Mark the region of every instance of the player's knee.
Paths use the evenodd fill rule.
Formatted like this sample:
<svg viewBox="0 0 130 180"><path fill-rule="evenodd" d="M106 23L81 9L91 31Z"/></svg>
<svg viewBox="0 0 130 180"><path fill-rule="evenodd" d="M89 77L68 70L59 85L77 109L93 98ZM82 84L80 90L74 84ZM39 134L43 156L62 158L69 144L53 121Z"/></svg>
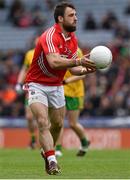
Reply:
<svg viewBox="0 0 130 180"><path fill-rule="evenodd" d="M26 114L25 118L29 121L33 121L33 116L29 114Z"/></svg>
<svg viewBox="0 0 130 180"><path fill-rule="evenodd" d="M38 121L38 128L40 132L44 132L42 131L46 130L50 128L50 124L47 119L45 119L39 118Z"/></svg>

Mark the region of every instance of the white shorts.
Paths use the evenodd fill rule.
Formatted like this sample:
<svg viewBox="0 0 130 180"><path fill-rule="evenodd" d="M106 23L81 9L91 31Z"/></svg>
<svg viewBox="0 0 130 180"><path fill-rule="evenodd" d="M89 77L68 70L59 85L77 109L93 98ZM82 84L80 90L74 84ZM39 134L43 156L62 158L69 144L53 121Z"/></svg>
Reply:
<svg viewBox="0 0 130 180"><path fill-rule="evenodd" d="M47 106L47 107L51 107L58 108L65 106L65 102L64 91L63 86L47 86L36 83L28 83L28 102L30 106L32 103L39 102Z"/></svg>

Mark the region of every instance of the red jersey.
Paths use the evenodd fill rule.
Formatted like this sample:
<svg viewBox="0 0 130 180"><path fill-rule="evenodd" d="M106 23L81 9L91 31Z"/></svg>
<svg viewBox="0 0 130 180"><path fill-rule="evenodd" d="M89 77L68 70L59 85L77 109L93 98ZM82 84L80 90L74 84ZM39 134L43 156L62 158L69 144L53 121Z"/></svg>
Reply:
<svg viewBox="0 0 130 180"><path fill-rule="evenodd" d="M63 78L65 74L66 70L67 69L57 70L53 69L50 67L46 58L46 55L49 53L59 53L60 55L70 59L78 57L77 56L77 47L78 47L77 43L77 39L74 33L70 33L70 36L67 38L65 38L63 33L62 32L61 27L57 24L55 24L55 25L45 31L40 37L36 46L32 62L26 77L25 82L29 83L30 82L41 83L39 84L54 86L58 86L62 84Z"/></svg>

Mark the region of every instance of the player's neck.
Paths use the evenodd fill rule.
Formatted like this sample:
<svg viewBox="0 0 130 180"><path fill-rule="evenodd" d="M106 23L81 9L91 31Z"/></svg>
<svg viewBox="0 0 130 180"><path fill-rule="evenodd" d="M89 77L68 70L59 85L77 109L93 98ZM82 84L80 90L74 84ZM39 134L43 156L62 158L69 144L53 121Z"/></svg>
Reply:
<svg viewBox="0 0 130 180"><path fill-rule="evenodd" d="M63 33L65 38L71 37L70 36L70 32L67 32L61 25L62 33Z"/></svg>
<svg viewBox="0 0 130 180"><path fill-rule="evenodd" d="M63 30L62 33L64 34L65 38L66 38L70 37L70 33Z"/></svg>

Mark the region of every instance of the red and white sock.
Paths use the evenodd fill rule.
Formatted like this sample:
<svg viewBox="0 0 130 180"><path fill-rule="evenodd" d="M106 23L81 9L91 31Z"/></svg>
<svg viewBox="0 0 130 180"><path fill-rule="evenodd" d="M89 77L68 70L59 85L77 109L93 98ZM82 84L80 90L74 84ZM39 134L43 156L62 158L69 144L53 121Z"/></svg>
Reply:
<svg viewBox="0 0 130 180"><path fill-rule="evenodd" d="M47 159L49 162L49 164L52 160L53 161L57 163L57 161L55 155L55 151L54 150L50 150L50 151L45 152L45 155Z"/></svg>

